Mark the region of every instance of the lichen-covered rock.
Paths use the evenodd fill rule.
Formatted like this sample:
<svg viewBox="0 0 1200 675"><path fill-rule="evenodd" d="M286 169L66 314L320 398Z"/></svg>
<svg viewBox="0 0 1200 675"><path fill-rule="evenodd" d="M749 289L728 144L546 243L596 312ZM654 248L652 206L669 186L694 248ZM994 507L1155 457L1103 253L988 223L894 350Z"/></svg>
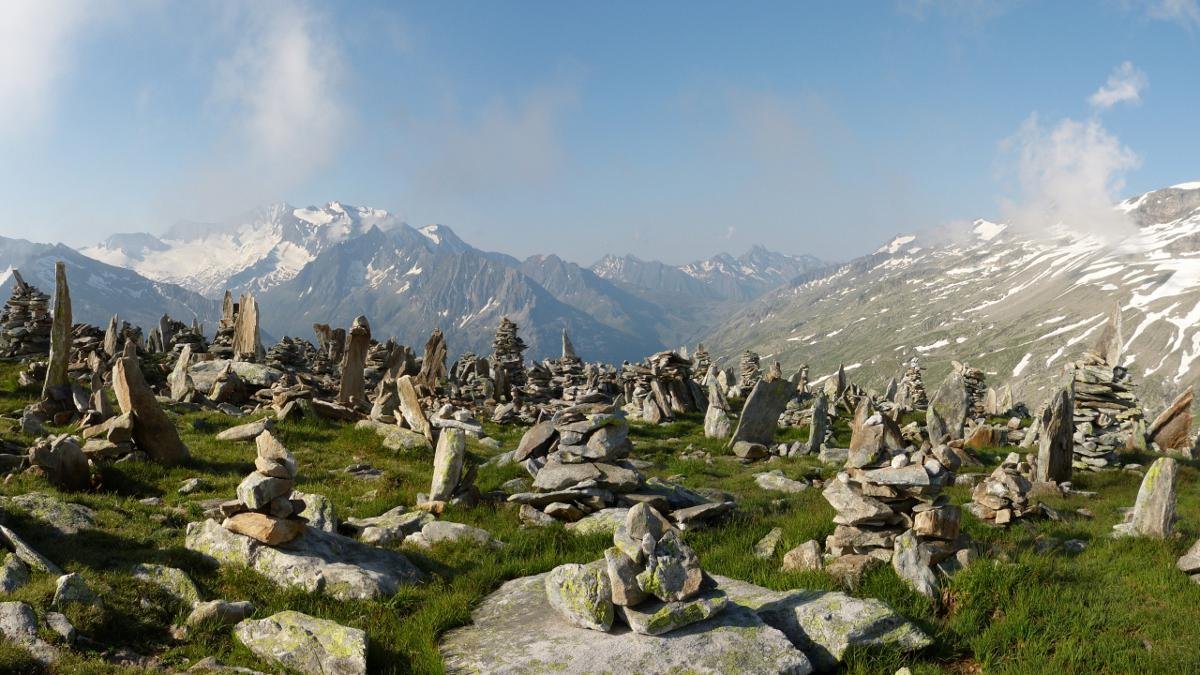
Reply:
<svg viewBox="0 0 1200 675"><path fill-rule="evenodd" d="M412 534L405 538L405 543L424 548L428 548L437 544L461 542L468 542L491 548L500 548L504 544L493 538L489 532L483 529L459 523L444 521L432 520L423 524L419 532Z"/></svg>
<svg viewBox="0 0 1200 675"><path fill-rule="evenodd" d="M571 625L606 632L611 629L615 614L607 568L594 564L589 565L565 564L555 568L545 576L544 584L548 604Z"/></svg>
<svg viewBox="0 0 1200 675"><path fill-rule="evenodd" d="M291 499L300 500L305 504L304 509L300 511L298 515L307 520L307 527L319 529L328 532L338 532L338 522L333 502L323 495L294 490L291 495Z"/></svg>
<svg viewBox="0 0 1200 675"><path fill-rule="evenodd" d="M68 535L75 534L84 529L91 529L95 527L95 511L85 506L65 501L53 495L42 492L32 492L7 498L0 496L0 505L11 505L24 510L36 518L47 523L61 534Z"/></svg>
<svg viewBox="0 0 1200 675"><path fill-rule="evenodd" d="M937 593L937 579L931 567L932 563L930 552L917 538L912 530L907 530L895 539L892 560L893 567L897 574L919 593L931 598L936 597Z"/></svg>
<svg viewBox="0 0 1200 675"><path fill-rule="evenodd" d="M614 532L626 519L629 509L621 507L611 507L594 512L575 522L565 525L566 529L577 535L584 536L595 534L603 534L611 536Z"/></svg>
<svg viewBox="0 0 1200 675"><path fill-rule="evenodd" d="M300 588L310 592L323 592L340 599L370 599L394 594L402 585L422 582L425 576L403 555L394 551L368 546L339 535L308 527L302 536L277 547L270 547L227 530L214 520L189 523L185 540L186 547L222 564L242 565L257 571L280 585Z"/></svg>
<svg viewBox="0 0 1200 675"><path fill-rule="evenodd" d="M669 530L659 539L646 559L646 567L637 577L639 587L646 593L666 602L686 600L698 592L703 581L703 573L696 555L689 545L683 542L676 530Z"/></svg>
<svg viewBox="0 0 1200 675"><path fill-rule="evenodd" d="M1118 524L1114 529L1114 535L1141 536L1159 538L1169 537L1173 532L1176 503L1176 479L1179 465L1175 459L1167 457L1160 457L1151 465L1142 481L1129 522Z"/></svg>
<svg viewBox="0 0 1200 675"><path fill-rule="evenodd" d="M238 640L258 656L297 672L327 675L354 675L367 672L367 637L363 630L343 626L334 622L309 616L296 611L286 610L261 620L245 620L235 626L234 634Z"/></svg>
<svg viewBox="0 0 1200 675"><path fill-rule="evenodd" d="M71 573L58 577L52 601L52 606L60 608L73 604L100 606L101 602L99 597L78 573Z"/></svg>
<svg viewBox="0 0 1200 675"><path fill-rule="evenodd" d="M30 568L13 553L7 553L0 569L0 592L11 593L28 583L30 578Z"/></svg>
<svg viewBox="0 0 1200 675"><path fill-rule="evenodd" d="M635 607L621 606L617 608L622 618L634 633L645 635L661 635L710 618L725 609L727 605L727 599L722 593L715 593L708 597L699 597L686 601L666 603L655 601L643 603Z"/></svg>
<svg viewBox="0 0 1200 675"><path fill-rule="evenodd" d="M0 602L0 634L9 641L28 650L35 659L44 664L48 664L57 660L59 654L57 649L39 637L36 614L31 606L22 602Z"/></svg>
<svg viewBox="0 0 1200 675"><path fill-rule="evenodd" d="M703 675L734 673L750 675L805 675L813 670L808 658L788 640L782 632L766 624L751 608L733 603L714 617L677 629L664 638L627 632L606 633L573 627L549 606L544 587L546 574L511 580L487 597L472 614L472 624L448 632L439 646L447 672L515 675L533 672L551 672L567 674L600 673L685 673Z"/></svg>
<svg viewBox="0 0 1200 675"><path fill-rule="evenodd" d="M420 531L423 526L435 520L434 516L426 511L410 510L403 506L398 506L380 515L369 518L348 518L345 523L347 530L353 533L360 541L377 545L395 542L401 542L409 535Z"/></svg>
<svg viewBox="0 0 1200 675"><path fill-rule="evenodd" d="M233 625L251 616L255 610L255 606L247 601L241 601L231 602L219 599L206 602L197 602L185 621L186 625L193 626L210 621L219 625Z"/></svg>
<svg viewBox="0 0 1200 675"><path fill-rule="evenodd" d="M162 588L175 598L189 606L201 599L200 592L194 583L185 572L179 569L155 564L137 564L132 569L132 575L139 580L154 584Z"/></svg>

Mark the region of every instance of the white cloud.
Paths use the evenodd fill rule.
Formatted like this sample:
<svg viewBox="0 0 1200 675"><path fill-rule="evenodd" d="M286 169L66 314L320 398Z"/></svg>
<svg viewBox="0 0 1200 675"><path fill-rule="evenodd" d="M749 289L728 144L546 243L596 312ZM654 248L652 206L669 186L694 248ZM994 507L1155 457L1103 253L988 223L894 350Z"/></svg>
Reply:
<svg viewBox="0 0 1200 675"><path fill-rule="evenodd" d="M1090 96L1088 101L1091 106L1098 109L1108 109L1118 103L1125 102L1136 104L1141 102L1141 92L1147 85L1147 78L1144 72L1138 69L1130 61L1125 61L1113 70L1105 84Z"/></svg>
<svg viewBox="0 0 1200 675"><path fill-rule="evenodd" d="M1200 0L1154 0L1147 3L1146 12L1152 18L1176 23L1190 30L1200 26Z"/></svg>
<svg viewBox="0 0 1200 675"><path fill-rule="evenodd" d="M0 136L18 136L52 112L57 85L71 64L80 32L93 12L92 5L72 0L4 0L0 5Z"/></svg>
<svg viewBox="0 0 1200 675"><path fill-rule="evenodd" d="M217 100L232 103L237 124L255 158L277 168L288 168L294 161L319 165L330 158L343 129L346 116L339 89L342 59L336 47L337 41L320 18L298 3L263 2L250 4L245 18L247 29L232 55L217 66L213 92Z"/></svg>
<svg viewBox="0 0 1200 675"><path fill-rule="evenodd" d="M1124 213L1112 208L1118 200L1116 196L1124 187L1124 173L1139 166L1140 160L1134 152L1104 128L1098 120L1079 121L1064 119L1051 128L1044 126L1035 113L1027 119L1016 134L1002 143L1002 148L1014 158L1014 167L1021 197L1005 203L1005 217L1012 224L1026 231L1039 232L1062 225L1075 232L1089 232L1113 241L1129 233L1133 225Z"/></svg>

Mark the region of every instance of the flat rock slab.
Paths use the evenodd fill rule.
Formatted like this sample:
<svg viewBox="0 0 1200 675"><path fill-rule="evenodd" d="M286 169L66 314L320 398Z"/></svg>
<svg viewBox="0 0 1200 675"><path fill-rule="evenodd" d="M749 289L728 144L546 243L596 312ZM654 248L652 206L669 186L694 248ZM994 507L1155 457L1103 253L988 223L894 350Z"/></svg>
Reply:
<svg viewBox="0 0 1200 675"><path fill-rule="evenodd" d="M222 564L242 565L257 571L280 585L298 587L310 592L323 592L340 599L369 599L393 595L402 585L424 582L424 574L400 553L363 544L343 536L315 528L306 528L304 534L280 546L271 547L227 530L218 522L212 519L188 524L185 546Z"/></svg>
<svg viewBox="0 0 1200 675"><path fill-rule="evenodd" d="M247 384L257 388L267 388L283 377L284 373L277 369L264 365L240 361L233 361L225 359L218 359L199 362L190 366L188 372L192 379L196 390L205 392L210 391L217 378L227 365L232 365L232 370Z"/></svg>
<svg viewBox="0 0 1200 675"><path fill-rule="evenodd" d="M611 634L572 626L548 605L544 585L545 573L509 581L482 602L472 615L474 624L448 632L440 647L446 671L450 673L689 673L750 673L804 675L813 671L806 655L795 647L782 632L767 625L752 609L732 603L722 612L709 619L660 636L637 635L624 626L615 626Z"/></svg>
<svg viewBox="0 0 1200 675"><path fill-rule="evenodd" d="M95 512L86 506L64 501L48 493L32 492L8 498L0 497L0 507L7 507L11 505L28 512L34 517L45 522L58 532L65 535L75 534L84 529L91 529L95 527Z"/></svg>

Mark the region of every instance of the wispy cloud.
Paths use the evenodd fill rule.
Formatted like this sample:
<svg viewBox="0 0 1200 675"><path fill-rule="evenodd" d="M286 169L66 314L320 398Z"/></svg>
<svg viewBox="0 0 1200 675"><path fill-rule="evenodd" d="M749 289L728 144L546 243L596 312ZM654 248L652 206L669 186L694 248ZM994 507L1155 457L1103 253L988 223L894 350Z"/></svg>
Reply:
<svg viewBox="0 0 1200 675"><path fill-rule="evenodd" d="M91 4L69 0L6 0L0 3L0 136L19 136L52 113L58 85L75 57L77 43L86 24L96 18L97 9Z"/></svg>
<svg viewBox="0 0 1200 675"><path fill-rule="evenodd" d="M1138 69L1130 61L1125 61L1113 70L1105 84L1089 97L1088 102L1094 108L1102 110L1110 108L1118 103L1127 102L1134 104L1141 103L1141 93L1148 83L1145 73Z"/></svg>
<svg viewBox="0 0 1200 675"><path fill-rule="evenodd" d="M1146 14L1151 18L1159 20L1174 22L1190 30L1200 27L1200 0L1153 0L1142 3L1145 7Z"/></svg>
<svg viewBox="0 0 1200 675"><path fill-rule="evenodd" d="M1048 128L1035 114L1027 118L1017 133L1002 143L1002 149L1015 158L1015 169L1021 197L1005 204L1005 217L1011 223L1027 231L1040 232L1062 225L1075 232L1088 232L1114 241L1131 232L1132 224L1125 214L1113 208L1124 185L1124 174L1140 164L1138 156L1097 120L1080 121L1064 119Z"/></svg>
<svg viewBox="0 0 1200 675"><path fill-rule="evenodd" d="M563 145L562 126L565 115L576 100L575 87L563 85L537 89L515 100L495 99L472 114L463 114L457 105L451 106L437 120L413 120L405 126L407 134L403 162L414 188L419 193L441 197L476 196L514 188L529 188L538 186L555 176L564 164L566 154Z"/></svg>

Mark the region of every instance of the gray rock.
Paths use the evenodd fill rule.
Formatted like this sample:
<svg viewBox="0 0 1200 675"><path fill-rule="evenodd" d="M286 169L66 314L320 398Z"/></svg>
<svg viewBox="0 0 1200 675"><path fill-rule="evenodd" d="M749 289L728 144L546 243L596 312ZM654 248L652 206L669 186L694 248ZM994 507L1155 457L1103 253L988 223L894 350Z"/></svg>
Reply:
<svg viewBox="0 0 1200 675"><path fill-rule="evenodd" d="M0 505L17 507L28 512L32 516L46 523L59 533L65 535L70 535L95 527L95 512L88 507L63 500L51 494L42 492L32 492L8 498L0 497Z"/></svg>
<svg viewBox="0 0 1200 675"><path fill-rule="evenodd" d="M764 445L772 444L777 429L779 417L784 411L788 402L796 391L790 381L782 378L771 380L765 378L755 384L744 405L736 428L729 442L730 449L739 441L747 441Z"/></svg>
<svg viewBox="0 0 1200 675"><path fill-rule="evenodd" d="M230 602L223 600L212 600L212 601L196 603L185 621L186 625L193 626L207 622L211 622L221 625L233 625L251 616L255 612L255 607L252 603L245 601Z"/></svg>
<svg viewBox="0 0 1200 675"><path fill-rule="evenodd" d="M146 383L136 356L125 356L117 359L112 373L113 389L122 413L132 415L134 421L133 430L133 439L139 449L156 462L171 465L185 461L189 456L189 451L180 438L174 423L162 410L152 391Z"/></svg>
<svg viewBox="0 0 1200 675"><path fill-rule="evenodd" d="M705 415L703 429L706 438L723 439L728 438L732 432L732 425L727 411L710 403Z"/></svg>
<svg viewBox="0 0 1200 675"><path fill-rule="evenodd" d="M550 663L556 672L567 674L598 673L650 673L683 672L707 675L722 673L807 675L812 669L809 659L778 630L765 624L751 609L733 604L712 618L675 630L666 638L641 635L617 627L610 633L581 629L567 623L550 606L544 591L545 574L511 580L485 599L472 614L472 624L446 633L440 647L446 670L452 673L484 672L509 675L547 670Z"/></svg>
<svg viewBox="0 0 1200 675"><path fill-rule="evenodd" d="M784 553L782 570L786 571L813 571L822 569L823 565L820 543L815 540L810 540Z"/></svg>
<svg viewBox="0 0 1200 675"><path fill-rule="evenodd" d="M612 626L615 614L608 572L606 566L594 564L589 565L565 564L554 568L545 576L544 583L547 603L571 625L607 633Z"/></svg>
<svg viewBox="0 0 1200 675"><path fill-rule="evenodd" d="M426 511L410 510L403 506L398 506L380 515L369 518L348 518L345 523L347 527L360 541L377 545L403 541L407 536L421 530L423 526L435 520L434 516Z"/></svg>
<svg viewBox="0 0 1200 675"><path fill-rule="evenodd" d="M1049 406L1042 413L1038 435L1038 447L1036 480L1040 482L1060 482L1071 481L1074 443L1074 405L1070 389L1062 389L1057 392Z"/></svg>
<svg viewBox="0 0 1200 675"><path fill-rule="evenodd" d="M780 630L811 659L816 668L823 671L835 669L849 647L874 647L885 646L903 652L920 650L932 644L932 640L918 628L878 599L852 597L842 592L826 591L773 591L746 583L717 576L715 580L726 593L731 603L752 608L767 624Z"/></svg>
<svg viewBox="0 0 1200 675"><path fill-rule="evenodd" d="M0 524L0 537L7 548L11 549L16 557L34 570L54 575L62 575L62 570L55 564L32 548L12 530Z"/></svg>
<svg viewBox="0 0 1200 675"><path fill-rule="evenodd" d="M600 510L586 516L578 521L565 525L566 529L577 535L584 536L595 534L606 534L611 537L615 531L626 519L629 509L618 507L613 507Z"/></svg>
<svg viewBox="0 0 1200 675"><path fill-rule="evenodd" d="M201 361L189 366L188 372L197 390L206 392L211 390L219 375L228 367L244 382L254 388L259 389L269 388L285 375L282 371L265 365L243 361L236 362L225 359L216 359L208 361Z"/></svg>
<svg viewBox="0 0 1200 675"><path fill-rule="evenodd" d="M202 479L194 477L185 480L181 485L177 491L180 495L187 495L198 491L204 488L205 484Z"/></svg>
<svg viewBox="0 0 1200 675"><path fill-rule="evenodd" d="M1177 568L1183 572L1190 575L1200 572L1200 540L1197 540L1186 553L1177 560Z"/></svg>
<svg viewBox="0 0 1200 675"><path fill-rule="evenodd" d="M338 528L338 522L333 502L323 495L292 490L291 498L304 502L304 507L298 515L307 520L307 527L336 533Z"/></svg>
<svg viewBox="0 0 1200 675"><path fill-rule="evenodd" d="M30 464L40 470L50 483L63 490L74 491L87 489L91 483L90 471L87 457L76 439L66 434L55 438L41 440L29 449L28 458Z"/></svg>
<svg viewBox="0 0 1200 675"><path fill-rule="evenodd" d="M0 567L0 592L10 593L27 584L30 578L30 568L13 553L7 553L3 563Z"/></svg>
<svg viewBox="0 0 1200 675"><path fill-rule="evenodd" d="M446 543L468 542L491 548L499 548L504 544L492 537L490 533L483 529L459 523L433 520L422 525L420 532L412 534L405 539L405 543L423 548L428 548L434 545Z"/></svg>
<svg viewBox="0 0 1200 675"><path fill-rule="evenodd" d="M635 561L625 554L617 546L605 550L605 564L610 584L612 603L618 606L634 606L645 600L645 594L637 584L636 576L640 572L640 568Z"/></svg>
<svg viewBox="0 0 1200 675"><path fill-rule="evenodd" d="M937 597L937 579L932 569L932 562L929 550L919 542L916 535L909 529L895 539L892 565L898 576L905 581L918 592L928 597L933 598Z"/></svg>
<svg viewBox="0 0 1200 675"><path fill-rule="evenodd" d="M73 604L93 605L97 606L101 605L100 599L81 576L77 573L70 573L61 576L57 579L56 586L52 601L52 606L60 608Z"/></svg>
<svg viewBox="0 0 1200 675"><path fill-rule="evenodd" d="M813 405L811 418L809 438L805 445L806 454L823 454L823 446L829 431L828 397L823 391L817 395ZM844 458L838 463L845 462ZM826 461L823 457L822 461Z"/></svg>
<svg viewBox="0 0 1200 675"><path fill-rule="evenodd" d="M769 454L769 450L764 444L741 440L732 443L731 449L735 456L742 459L752 460L766 458Z"/></svg>
<svg viewBox="0 0 1200 675"><path fill-rule="evenodd" d="M787 478L781 470L774 470L769 472L755 474L755 483L764 490L784 492L793 494L802 492L808 489L808 483Z"/></svg>
<svg viewBox="0 0 1200 675"><path fill-rule="evenodd" d="M47 612L44 616L44 620L47 627L61 637L65 643L69 645L74 643L77 637L77 631L66 616L57 612Z"/></svg>
<svg viewBox="0 0 1200 675"><path fill-rule="evenodd" d="M774 557L776 548L777 548L782 538L783 532L782 528L775 527L766 535L755 544L754 551L754 556L759 559L769 559Z"/></svg>
<svg viewBox="0 0 1200 675"><path fill-rule="evenodd" d="M183 570L155 564L138 564L133 567L131 571L134 578L157 585L181 602L189 606L201 600L199 589Z"/></svg>
<svg viewBox="0 0 1200 675"><path fill-rule="evenodd" d="M287 610L261 620L246 620L236 625L233 632L236 638L259 657L293 670L304 673L319 673L327 675L354 675L367 673L367 634L359 629L346 627L331 621L312 617L295 611Z"/></svg>
<svg viewBox="0 0 1200 675"><path fill-rule="evenodd" d="M255 471L247 475L237 487L237 496L250 510L258 510L266 508L269 503L278 497L290 495L295 483L291 480L266 476Z"/></svg>
<svg viewBox="0 0 1200 675"><path fill-rule="evenodd" d="M52 663L57 660L59 655L58 650L38 636L38 625L35 612L32 607L22 602L1 602L0 607L0 633L9 641L28 650L35 659L44 664Z"/></svg>
<svg viewBox="0 0 1200 675"><path fill-rule="evenodd" d="M523 435L513 456L513 460L519 462L532 458L542 457L549 453L558 438L558 434L553 424L547 420L534 425Z"/></svg>
<svg viewBox="0 0 1200 675"><path fill-rule="evenodd" d="M638 584L644 593L651 595L665 602L682 601L694 596L699 590L704 577L696 554L681 538L676 530L668 530L654 545L646 560L646 567L637 577Z"/></svg>
<svg viewBox="0 0 1200 675"><path fill-rule="evenodd" d="M936 444L947 436L952 440L962 439L967 416L972 404L971 396L966 380L960 372L952 369L928 403L927 422L930 440Z"/></svg>
<svg viewBox="0 0 1200 675"><path fill-rule="evenodd" d="M299 588L311 592L324 592L340 599L370 599L392 595L403 585L423 582L425 577L408 559L398 552L369 546L336 534L313 528L306 528L303 534L290 541L275 547L266 546L247 537L230 532L213 520L189 523L184 546L221 564L241 565L257 571L280 585Z"/></svg>

